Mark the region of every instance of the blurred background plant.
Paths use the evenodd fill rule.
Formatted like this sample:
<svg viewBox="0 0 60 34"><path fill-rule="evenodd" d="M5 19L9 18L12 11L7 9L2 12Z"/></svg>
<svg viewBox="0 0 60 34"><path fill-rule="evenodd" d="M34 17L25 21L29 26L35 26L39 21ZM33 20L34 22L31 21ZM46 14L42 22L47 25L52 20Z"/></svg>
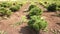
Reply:
<svg viewBox="0 0 60 34"><path fill-rule="evenodd" d="M8 34L6 31L2 30L0 30L0 34Z"/></svg>

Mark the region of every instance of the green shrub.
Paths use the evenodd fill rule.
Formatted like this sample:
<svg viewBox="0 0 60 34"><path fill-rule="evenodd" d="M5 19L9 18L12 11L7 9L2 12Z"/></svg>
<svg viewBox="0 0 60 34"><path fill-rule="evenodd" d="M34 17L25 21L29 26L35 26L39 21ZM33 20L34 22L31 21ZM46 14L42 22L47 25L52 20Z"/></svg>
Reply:
<svg viewBox="0 0 60 34"><path fill-rule="evenodd" d="M59 7L55 8L59 11L60 11L60 8Z"/></svg>
<svg viewBox="0 0 60 34"><path fill-rule="evenodd" d="M2 7L0 7L0 16L5 16L3 15L10 16L12 12L10 11L12 10L7 10L6 8Z"/></svg>
<svg viewBox="0 0 60 34"><path fill-rule="evenodd" d="M22 4L15 2L1 2L0 5L0 7L8 8L12 11L14 12L15 11L19 10L22 5Z"/></svg>
<svg viewBox="0 0 60 34"><path fill-rule="evenodd" d="M51 4L47 7L48 11L56 11L56 7L57 7L55 3Z"/></svg>
<svg viewBox="0 0 60 34"><path fill-rule="evenodd" d="M19 10L22 5L23 4L13 3L13 6L10 7L10 10L14 12L18 10Z"/></svg>
<svg viewBox="0 0 60 34"><path fill-rule="evenodd" d="M23 4L21 4L17 2L0 2L0 16L6 16L4 15L9 16L10 16L12 12L14 12L18 10L19 10L22 5Z"/></svg>
<svg viewBox="0 0 60 34"><path fill-rule="evenodd" d="M16 2L14 2L13 5L16 5L23 6L23 4Z"/></svg>
<svg viewBox="0 0 60 34"><path fill-rule="evenodd" d="M2 7L10 7L12 5L10 3L6 2L1 2L0 5Z"/></svg>
<svg viewBox="0 0 60 34"><path fill-rule="evenodd" d="M45 29L47 25L47 22L44 20L40 18L42 17L36 16L31 16L31 18L28 23L29 27L34 29L34 30L38 31L42 29Z"/></svg>
<svg viewBox="0 0 60 34"><path fill-rule="evenodd" d="M14 12L20 9L21 8L17 5L15 6L10 7L10 10Z"/></svg>
<svg viewBox="0 0 60 34"><path fill-rule="evenodd" d="M49 3L45 1L44 4L48 4Z"/></svg>
<svg viewBox="0 0 60 34"><path fill-rule="evenodd" d="M23 4L19 4L17 5L23 6Z"/></svg>
<svg viewBox="0 0 60 34"><path fill-rule="evenodd" d="M28 12L29 11L33 8L38 6L35 5L30 5L29 8Z"/></svg>
<svg viewBox="0 0 60 34"><path fill-rule="evenodd" d="M60 8L60 5L57 7Z"/></svg>
<svg viewBox="0 0 60 34"><path fill-rule="evenodd" d="M12 13L12 11L11 10L7 10L6 13L7 16L9 17Z"/></svg>
<svg viewBox="0 0 60 34"><path fill-rule="evenodd" d="M39 8L38 7L34 7L36 8L31 9L29 15L30 16L37 15L41 15L43 11Z"/></svg>
<svg viewBox="0 0 60 34"><path fill-rule="evenodd" d="M60 4L59 6L58 4L56 9L60 11Z"/></svg>
<svg viewBox="0 0 60 34"><path fill-rule="evenodd" d="M5 15L6 11L4 7L0 7L0 15L2 15L0 16Z"/></svg>

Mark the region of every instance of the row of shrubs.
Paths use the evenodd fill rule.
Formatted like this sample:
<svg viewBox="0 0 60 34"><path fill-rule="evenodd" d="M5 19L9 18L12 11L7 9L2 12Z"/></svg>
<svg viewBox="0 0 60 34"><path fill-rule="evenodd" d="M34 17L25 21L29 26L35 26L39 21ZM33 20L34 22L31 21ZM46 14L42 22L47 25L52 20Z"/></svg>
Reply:
<svg viewBox="0 0 60 34"><path fill-rule="evenodd" d="M47 25L47 22L44 19L41 19L41 15L43 12L39 7L36 6L34 7L34 5L31 5L29 8L31 8L29 13L29 17L30 17L28 24L30 28L32 28L33 30L35 30L35 31L40 31L41 29L45 29ZM32 8L31 7L32 7Z"/></svg>
<svg viewBox="0 0 60 34"><path fill-rule="evenodd" d="M4 15L9 16L10 16L12 12L17 12L15 11L19 10L22 5L23 4L20 4L16 2L0 2L0 16L6 16Z"/></svg>
<svg viewBox="0 0 60 34"><path fill-rule="evenodd" d="M60 6L59 3L60 5L59 1L58 3L53 1L47 2L49 1L44 1L46 2L41 2L38 4L45 6L43 7L47 8L48 11L53 11L60 10Z"/></svg>

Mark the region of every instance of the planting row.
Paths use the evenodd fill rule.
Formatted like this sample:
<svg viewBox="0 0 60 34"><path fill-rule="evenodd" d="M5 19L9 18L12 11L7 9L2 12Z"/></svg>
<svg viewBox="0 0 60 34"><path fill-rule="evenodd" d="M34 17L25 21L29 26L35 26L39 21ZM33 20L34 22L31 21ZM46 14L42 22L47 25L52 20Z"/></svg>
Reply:
<svg viewBox="0 0 60 34"><path fill-rule="evenodd" d="M39 4L42 5L50 11L54 11L59 10L60 12L60 4L59 0L55 1L50 0L52 1L47 0L49 1L40 1Z"/></svg>
<svg viewBox="0 0 60 34"><path fill-rule="evenodd" d="M9 16L13 13L11 12L15 12L18 11L21 7L23 5L17 2L0 2L0 16Z"/></svg>
<svg viewBox="0 0 60 34"><path fill-rule="evenodd" d="M29 18L30 16L28 23L29 27L38 32L38 31L43 30L46 28L47 24L47 23L44 19L43 20L41 15L43 12L39 7L35 5L32 5L28 8L30 8L29 11Z"/></svg>

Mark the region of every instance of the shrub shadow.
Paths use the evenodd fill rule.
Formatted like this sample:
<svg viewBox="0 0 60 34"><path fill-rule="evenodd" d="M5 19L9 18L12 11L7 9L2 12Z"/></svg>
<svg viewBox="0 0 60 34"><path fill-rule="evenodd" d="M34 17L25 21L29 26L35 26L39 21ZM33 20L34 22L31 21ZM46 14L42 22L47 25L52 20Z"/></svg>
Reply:
<svg viewBox="0 0 60 34"><path fill-rule="evenodd" d="M19 33L24 34L37 34L36 31L35 31L31 29L27 26L26 27L22 27L20 31L19 32Z"/></svg>
<svg viewBox="0 0 60 34"><path fill-rule="evenodd" d="M31 19L29 15L26 15L27 19Z"/></svg>
<svg viewBox="0 0 60 34"><path fill-rule="evenodd" d="M56 24L60 26L60 23L56 23Z"/></svg>

